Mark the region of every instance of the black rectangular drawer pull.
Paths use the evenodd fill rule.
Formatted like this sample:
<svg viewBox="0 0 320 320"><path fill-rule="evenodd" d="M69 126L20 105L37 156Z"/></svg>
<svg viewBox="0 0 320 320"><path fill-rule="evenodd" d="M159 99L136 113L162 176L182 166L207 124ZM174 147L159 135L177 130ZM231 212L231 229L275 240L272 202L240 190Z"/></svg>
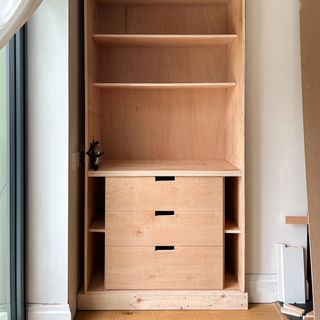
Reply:
<svg viewBox="0 0 320 320"><path fill-rule="evenodd" d="M155 251L174 251L175 249L175 247L173 246L155 246Z"/></svg>
<svg viewBox="0 0 320 320"><path fill-rule="evenodd" d="M175 212L173 211L155 211L155 216L174 216L175 214Z"/></svg>
<svg viewBox="0 0 320 320"><path fill-rule="evenodd" d="M173 176L156 176L155 179L156 183L158 181L175 181L175 177Z"/></svg>

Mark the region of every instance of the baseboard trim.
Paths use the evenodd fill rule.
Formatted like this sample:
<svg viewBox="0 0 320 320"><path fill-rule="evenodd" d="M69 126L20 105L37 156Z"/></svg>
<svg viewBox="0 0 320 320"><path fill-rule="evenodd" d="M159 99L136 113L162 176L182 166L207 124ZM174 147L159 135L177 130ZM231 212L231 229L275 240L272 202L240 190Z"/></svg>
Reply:
<svg viewBox="0 0 320 320"><path fill-rule="evenodd" d="M70 310L69 305L61 305L39 304L28 304L28 320L71 320L71 314Z"/></svg>
<svg viewBox="0 0 320 320"><path fill-rule="evenodd" d="M276 274L246 274L246 290L249 295L249 303L272 303L277 301L277 279Z"/></svg>

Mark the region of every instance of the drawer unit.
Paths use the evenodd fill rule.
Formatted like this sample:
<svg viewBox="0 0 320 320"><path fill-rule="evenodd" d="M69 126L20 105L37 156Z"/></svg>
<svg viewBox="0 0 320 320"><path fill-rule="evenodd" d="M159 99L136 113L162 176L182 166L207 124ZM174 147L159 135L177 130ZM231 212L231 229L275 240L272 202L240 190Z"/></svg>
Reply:
<svg viewBox="0 0 320 320"><path fill-rule="evenodd" d="M165 245L174 243L177 246L223 246L223 211L185 211L181 210L173 211L154 211L150 210L140 211L123 211L107 211L106 216L106 246L146 246Z"/></svg>
<svg viewBox="0 0 320 320"><path fill-rule="evenodd" d="M106 247L105 270L105 289L137 289L149 289L154 290L158 289L169 290L217 290L223 288L223 247L148 247Z"/></svg>
<svg viewBox="0 0 320 320"><path fill-rule="evenodd" d="M144 210L198 210L223 211L223 177L127 177L106 178L106 211L114 211L133 210L137 211Z"/></svg>

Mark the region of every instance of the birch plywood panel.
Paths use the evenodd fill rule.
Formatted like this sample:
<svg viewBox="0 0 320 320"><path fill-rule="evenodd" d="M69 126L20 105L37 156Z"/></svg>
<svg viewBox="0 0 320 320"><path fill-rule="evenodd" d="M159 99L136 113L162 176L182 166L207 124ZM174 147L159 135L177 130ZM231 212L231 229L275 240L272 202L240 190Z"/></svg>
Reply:
<svg viewBox="0 0 320 320"><path fill-rule="evenodd" d="M103 114L102 139L102 144L105 151L105 159L116 160L157 160L161 159L172 160L198 160L225 159L225 105L226 93L224 89L216 89L210 90L204 89L199 91L195 90L170 90L166 91L158 90L128 90L124 92L115 90L103 93L103 99L102 110Z"/></svg>
<svg viewBox="0 0 320 320"><path fill-rule="evenodd" d="M306 163L308 201L309 213L309 227L312 275L313 301L316 320L320 320L320 221L320 165L320 142L319 138L320 134L320 110L319 106L320 102L320 66L319 62L320 48L319 37L320 33L319 28L320 2L316 0L302 0L301 21L301 37L302 71L303 103L304 130Z"/></svg>
<svg viewBox="0 0 320 320"><path fill-rule="evenodd" d="M226 118L227 122L226 129L226 159L234 165L244 171L245 152L244 143L245 124L244 89L245 62L244 57L245 47L244 43L245 37L244 31L245 19L245 1L244 0L230 1L228 7L229 13L228 30L235 30L238 36L236 40L231 43L228 48L228 60L230 64L228 69L229 77L234 78L238 85L235 88L228 90L226 109ZM245 281L244 277L245 271L245 207L245 174L237 180L237 198L238 204L236 214L238 218L240 233L235 254L237 255L237 268L234 270L236 278L240 284L240 288L244 291L245 285Z"/></svg>
<svg viewBox="0 0 320 320"><path fill-rule="evenodd" d="M195 82L225 82L234 80L227 78L227 46L215 46L213 47L188 47L184 48L178 47L160 47L156 48L148 47L140 48L142 47L117 47L99 48L99 64L100 68L98 77L98 81L102 82L129 83L169 83L174 82L178 83Z"/></svg>
<svg viewBox="0 0 320 320"><path fill-rule="evenodd" d="M223 246L223 211L155 211L135 211L108 211L106 214L106 246L135 246L166 245L174 243L177 246Z"/></svg>
<svg viewBox="0 0 320 320"><path fill-rule="evenodd" d="M222 289L223 285L223 247L177 247L172 251L156 251L154 247L108 247L106 251L106 264L105 287L109 289L173 289L177 290L182 289Z"/></svg>
<svg viewBox="0 0 320 320"><path fill-rule="evenodd" d="M205 4L197 6L193 5L194 3L187 5L162 5L159 1L157 5L145 6L136 6L134 2L127 6L112 6L100 5L98 12L98 22L96 32L102 33L123 34L222 34L227 32L227 7L224 5L207 5ZM152 3L149 1L144 4Z"/></svg>
<svg viewBox="0 0 320 320"><path fill-rule="evenodd" d="M119 178L106 178L106 211L135 210L203 210L218 211L222 212L223 208L223 178L217 177L176 177L174 181L158 181L153 177L123 177Z"/></svg>

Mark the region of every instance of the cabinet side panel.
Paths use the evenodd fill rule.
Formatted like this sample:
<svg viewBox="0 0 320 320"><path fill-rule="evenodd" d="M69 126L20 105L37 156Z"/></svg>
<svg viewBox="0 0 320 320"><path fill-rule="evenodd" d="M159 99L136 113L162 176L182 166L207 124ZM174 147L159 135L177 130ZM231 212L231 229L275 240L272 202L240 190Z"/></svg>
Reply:
<svg viewBox="0 0 320 320"><path fill-rule="evenodd" d="M228 26L229 30L237 33L238 37L229 47L228 53L230 63L228 77L234 79L237 83L236 87L228 90L226 102L226 159L234 165L242 170L242 177L238 179L238 217L240 232L238 248L238 279L241 290L244 291L245 257L245 252L244 248L245 238L245 185L244 179L245 175L244 152L244 130L245 126L244 117L245 112L244 107L244 82L245 62L244 58L245 46L245 31L244 27L245 23L245 0L231 0L229 4Z"/></svg>
<svg viewBox="0 0 320 320"><path fill-rule="evenodd" d="M96 59L96 48L92 38L96 13L96 0L84 0L84 20L85 26L84 30L85 44L85 148L87 151L89 144L93 137L97 140L101 141L101 123L99 119L101 118L100 98L100 94L99 90L91 88L91 84L95 81L97 73L97 67L95 63ZM91 265L92 243L92 237L89 233L89 229L91 221L90 212L90 199L89 194L91 185L88 180L88 159L86 156L85 163L85 223L84 236L85 244L84 255L84 291L86 292L88 288L88 284L90 280L90 276L92 271Z"/></svg>

